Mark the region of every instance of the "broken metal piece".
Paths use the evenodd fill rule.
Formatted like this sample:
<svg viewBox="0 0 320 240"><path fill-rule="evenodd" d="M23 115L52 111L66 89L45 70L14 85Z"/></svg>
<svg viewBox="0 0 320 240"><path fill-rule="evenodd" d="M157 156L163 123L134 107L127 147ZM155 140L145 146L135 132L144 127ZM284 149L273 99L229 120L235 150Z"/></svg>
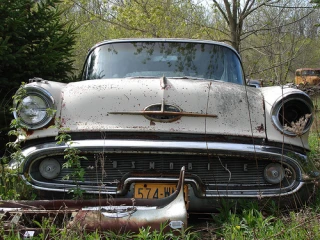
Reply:
<svg viewBox="0 0 320 240"><path fill-rule="evenodd" d="M47 200L27 201L0 201L0 213L3 213L3 222L10 221L6 225L5 229L9 230L19 226L19 231L30 231L23 234L30 234L37 229L28 225L28 222L22 222L26 219L32 219L35 217L45 217L60 216L63 220L68 220L67 227L71 229L80 227L89 231L98 229L102 231L110 230L117 231L128 231L137 232L142 227L149 226L153 229L160 229L161 224L168 223L165 229L184 229L187 225L187 211L184 190L185 167L182 167L175 192L166 198L158 199L130 199L126 198L114 199L100 199L79 201L75 200L57 200L51 201ZM30 236L26 235L26 240Z"/></svg>
<svg viewBox="0 0 320 240"><path fill-rule="evenodd" d="M183 185L184 187L184 166L181 171L177 188L174 194L167 198L172 199L172 201L162 206L109 206L89 207L83 208L75 215L73 220L68 227L72 228L81 226L87 230L93 230L98 229L102 230L125 231L137 232L142 226L149 226L153 229L159 229L161 224L168 222L170 227L173 229L181 229L187 226L187 211L184 196Z"/></svg>
<svg viewBox="0 0 320 240"><path fill-rule="evenodd" d="M11 221L11 224L16 226L17 225L18 225L20 218L22 215L23 214L19 212L15 214Z"/></svg>
<svg viewBox="0 0 320 240"><path fill-rule="evenodd" d="M32 239L35 233L35 231L26 231L23 236L23 239Z"/></svg>

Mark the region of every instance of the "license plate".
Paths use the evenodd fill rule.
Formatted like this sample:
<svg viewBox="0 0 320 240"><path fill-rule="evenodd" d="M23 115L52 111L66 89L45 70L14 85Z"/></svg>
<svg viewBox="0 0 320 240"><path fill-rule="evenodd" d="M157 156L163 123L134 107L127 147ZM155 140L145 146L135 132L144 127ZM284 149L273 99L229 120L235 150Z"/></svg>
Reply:
<svg viewBox="0 0 320 240"><path fill-rule="evenodd" d="M176 184L169 184L149 183L136 183L134 189L134 198L141 199L158 199L170 196L176 189ZM187 195L187 193L188 188L186 184L184 187L185 200Z"/></svg>

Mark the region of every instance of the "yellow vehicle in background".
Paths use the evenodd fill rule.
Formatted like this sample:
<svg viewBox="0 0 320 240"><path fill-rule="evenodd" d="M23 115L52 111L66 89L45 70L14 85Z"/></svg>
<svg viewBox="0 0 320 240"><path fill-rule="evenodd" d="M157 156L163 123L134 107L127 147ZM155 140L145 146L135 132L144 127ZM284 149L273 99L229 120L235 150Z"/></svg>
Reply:
<svg viewBox="0 0 320 240"><path fill-rule="evenodd" d="M305 85L307 84L312 85L316 85L320 84L320 68L300 68L302 69L297 69L295 75L295 84L297 85L301 84Z"/></svg>

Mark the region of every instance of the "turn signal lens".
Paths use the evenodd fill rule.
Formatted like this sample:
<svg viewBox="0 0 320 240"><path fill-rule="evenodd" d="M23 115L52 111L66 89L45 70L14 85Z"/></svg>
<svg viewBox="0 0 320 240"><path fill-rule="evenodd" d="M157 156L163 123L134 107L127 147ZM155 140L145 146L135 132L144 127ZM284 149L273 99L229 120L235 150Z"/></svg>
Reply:
<svg viewBox="0 0 320 240"><path fill-rule="evenodd" d="M60 173L61 169L61 165L60 164L56 159L51 158L49 159L44 159L40 164L39 169L41 176L47 179L53 179L57 177Z"/></svg>
<svg viewBox="0 0 320 240"><path fill-rule="evenodd" d="M264 170L264 177L266 181L272 184L276 184L280 183L283 179L284 177L284 168L278 163L271 163L266 166Z"/></svg>

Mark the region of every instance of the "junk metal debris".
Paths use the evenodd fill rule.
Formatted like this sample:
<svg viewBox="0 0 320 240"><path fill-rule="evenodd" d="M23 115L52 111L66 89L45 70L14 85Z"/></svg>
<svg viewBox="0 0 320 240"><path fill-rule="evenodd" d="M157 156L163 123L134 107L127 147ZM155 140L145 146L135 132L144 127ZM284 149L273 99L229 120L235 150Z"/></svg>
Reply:
<svg viewBox="0 0 320 240"><path fill-rule="evenodd" d="M43 217L49 219L51 223L61 227L65 226L70 229L77 228L85 229L87 231L105 231L109 230L126 232L125 231L137 232L139 228L149 226L153 229L159 229L162 224L167 223L166 230L173 229L177 229L184 230L187 226L187 210L184 195L184 180L185 168L182 167L177 185L176 191L168 197L154 200L146 199L116 199L76 200L60 200L50 201L46 200L24 201L0 201L0 218L5 232L14 231L18 233L25 239L29 239L38 234L41 230L35 221L41 222Z"/></svg>

